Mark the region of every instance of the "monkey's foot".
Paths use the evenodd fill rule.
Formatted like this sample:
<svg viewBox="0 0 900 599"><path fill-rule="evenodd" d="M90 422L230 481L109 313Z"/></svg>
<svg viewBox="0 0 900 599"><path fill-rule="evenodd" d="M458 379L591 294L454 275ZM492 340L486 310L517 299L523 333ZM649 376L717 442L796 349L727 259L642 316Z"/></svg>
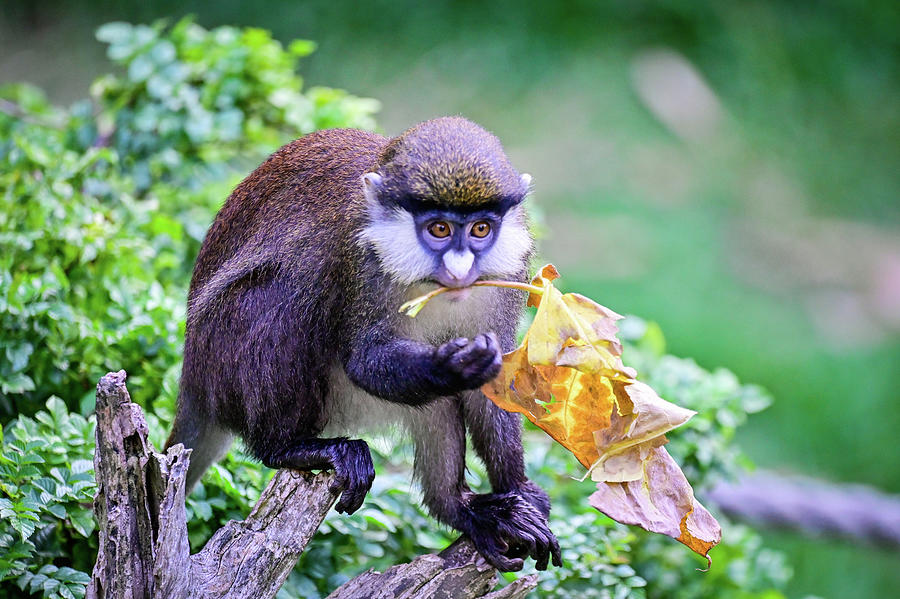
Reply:
<svg viewBox="0 0 900 599"><path fill-rule="evenodd" d="M338 512L351 514L360 508L374 480L375 472L368 445L363 440L349 440L344 438L332 439L307 439L269 459L263 460L266 466L277 468L288 468L298 470L310 470L333 469L336 475L330 490L342 494L335 508Z"/></svg>
<svg viewBox="0 0 900 599"><path fill-rule="evenodd" d="M476 548L489 563L501 571L517 571L522 569L525 557L533 557L537 570L546 570L551 557L554 566L562 566L559 544L554 534L550 531L546 517L533 505L516 493L473 495L464 511L468 521L459 529L469 536Z"/></svg>

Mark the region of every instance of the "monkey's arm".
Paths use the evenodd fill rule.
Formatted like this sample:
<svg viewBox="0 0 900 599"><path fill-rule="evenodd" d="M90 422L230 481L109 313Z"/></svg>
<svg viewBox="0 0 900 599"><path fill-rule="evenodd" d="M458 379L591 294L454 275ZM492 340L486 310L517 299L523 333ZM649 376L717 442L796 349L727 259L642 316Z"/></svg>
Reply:
<svg viewBox="0 0 900 599"><path fill-rule="evenodd" d="M472 340L455 339L438 347L391 335L382 328L373 327L357 336L345 359L346 372L353 383L372 394L390 401L414 405L419 405L440 396L452 395L464 390L476 389L498 374L500 367L500 351L496 336L492 334L479 335Z"/></svg>
<svg viewBox="0 0 900 599"><path fill-rule="evenodd" d="M497 568L504 571L520 570L523 566L523 558L530 556L534 558L538 569L546 569L551 557L556 565L560 564L558 542L548 527L546 517L522 495L514 491L475 495L465 482L465 433L461 402L456 398L445 397L411 413L410 431L414 438L416 450L415 461L416 474L422 485L424 502L434 517L467 535L482 555Z"/></svg>
<svg viewBox="0 0 900 599"><path fill-rule="evenodd" d="M549 517L550 502L546 492L526 478L521 437L521 421L518 415L504 411L491 401L480 391L476 390L467 394L462 402L465 424L470 433L475 450L485 465L493 491L497 493L516 493L540 511L545 518Z"/></svg>

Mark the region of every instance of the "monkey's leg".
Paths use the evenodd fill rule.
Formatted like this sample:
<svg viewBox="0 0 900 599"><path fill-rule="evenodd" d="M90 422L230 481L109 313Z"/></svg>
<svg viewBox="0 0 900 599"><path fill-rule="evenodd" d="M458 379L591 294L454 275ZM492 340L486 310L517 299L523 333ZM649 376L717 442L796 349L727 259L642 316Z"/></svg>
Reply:
<svg viewBox="0 0 900 599"><path fill-rule="evenodd" d="M410 428L416 447L415 464L416 473L422 484L425 504L437 519L455 528L469 537L480 553L493 565L503 571L521 570L524 556L531 556L537 561L537 567L545 569L552 552L556 564L558 555L558 544L546 524L546 519L537 509L515 492L478 495L471 492L464 479L465 435L460 403L456 399L444 398L414 412L411 417Z"/></svg>
<svg viewBox="0 0 900 599"><path fill-rule="evenodd" d="M370 452L366 443L361 440L350 440L346 438L316 439L312 438L301 440L284 450L273 452L262 460L265 465L272 468L287 468L306 471L313 470L333 469L337 475L330 489L334 492L341 492L341 497L335 508L339 512L351 514L360 508L368 491L371 487L375 474Z"/></svg>

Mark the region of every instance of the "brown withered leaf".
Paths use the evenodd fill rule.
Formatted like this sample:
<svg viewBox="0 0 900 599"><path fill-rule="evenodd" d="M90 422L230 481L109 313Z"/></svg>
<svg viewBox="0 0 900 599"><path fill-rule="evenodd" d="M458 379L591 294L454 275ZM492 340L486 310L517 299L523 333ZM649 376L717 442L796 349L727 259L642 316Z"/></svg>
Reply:
<svg viewBox="0 0 900 599"><path fill-rule="evenodd" d="M609 428L594 430L595 440L600 456L591 469L591 479L598 482L620 482L641 479L643 465L651 449L667 443L664 434L689 420L696 413L661 399L650 386L638 381L613 381L617 409L612 412Z"/></svg>
<svg viewBox="0 0 900 599"><path fill-rule="evenodd" d="M504 356L501 374L481 389L502 409L521 413L572 452L588 470L598 489L590 498L591 505L619 521L672 536L708 559L708 551L720 540L721 532L718 523L695 499L686 478L664 448L666 432L684 423L695 413L665 401L648 386L636 380L636 371L622 364L616 322L621 316L581 295L559 292L551 282L560 275L552 265L546 266L532 279L528 303L538 310L521 346Z"/></svg>
<svg viewBox="0 0 900 599"><path fill-rule="evenodd" d="M694 497L690 486L683 473L664 447L649 448L643 463L643 473L639 479L623 482L597 483L597 490L589 498L591 505L613 519L626 524L637 525L650 531L664 534L676 539L709 560L708 551L721 540L721 529L717 521Z"/></svg>

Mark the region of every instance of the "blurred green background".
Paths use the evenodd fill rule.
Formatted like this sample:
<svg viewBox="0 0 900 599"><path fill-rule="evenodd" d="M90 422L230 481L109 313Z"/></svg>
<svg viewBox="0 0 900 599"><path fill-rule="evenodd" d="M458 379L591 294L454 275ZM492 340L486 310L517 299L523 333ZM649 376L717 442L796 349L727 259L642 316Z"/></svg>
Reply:
<svg viewBox="0 0 900 599"><path fill-rule="evenodd" d="M0 14L0 82L29 81L46 89L54 101L64 103L85 96L87 83L108 67L93 30L108 20L142 22L193 14L202 26L251 25L271 30L278 39L308 38L320 45L301 70L308 84L339 87L383 101L379 122L388 135L437 114L464 114L497 133L519 169L533 174L542 239L541 256L561 269L563 287L581 292L622 313L635 314L660 323L672 353L693 357L706 368L724 366L773 392L777 403L743 428L741 444L761 466L835 480L864 482L898 494L900 487L900 271L900 10L894 1L846 2L521 2L249 2L6 1ZM890 597L900 583L897 553L772 533L767 544L787 550L796 572L788 592L793 596Z"/></svg>

